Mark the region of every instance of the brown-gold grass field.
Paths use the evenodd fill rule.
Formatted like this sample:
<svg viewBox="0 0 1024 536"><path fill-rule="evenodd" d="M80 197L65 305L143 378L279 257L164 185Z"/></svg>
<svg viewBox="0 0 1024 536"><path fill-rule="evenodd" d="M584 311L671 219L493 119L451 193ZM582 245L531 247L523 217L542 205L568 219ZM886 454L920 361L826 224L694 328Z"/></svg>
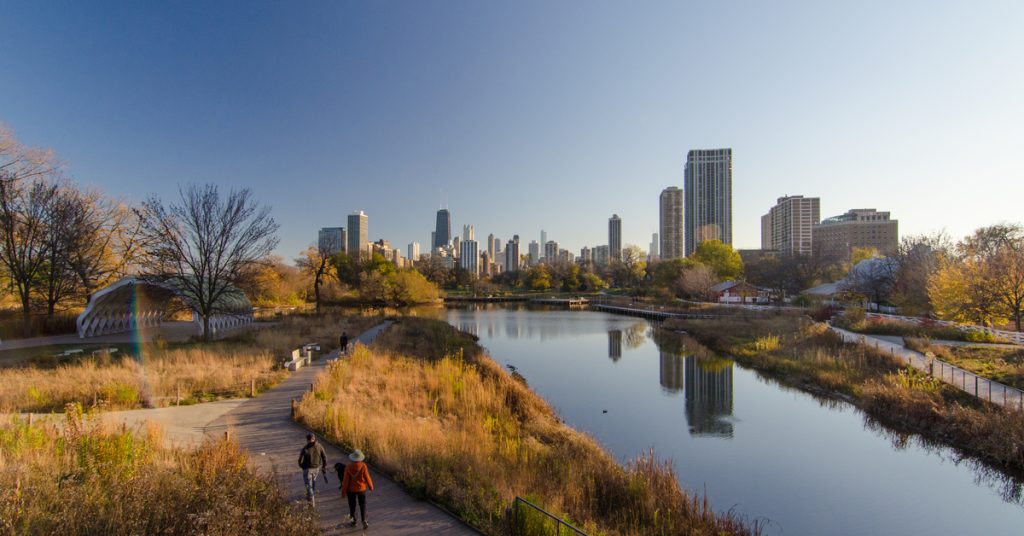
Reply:
<svg viewBox="0 0 1024 536"><path fill-rule="evenodd" d="M506 510L516 495L526 497L593 534L653 535L660 534L756 534L759 528L730 514L715 513L705 501L681 489L669 463L657 461L650 453L623 467L589 436L562 424L548 404L486 356L470 337L439 321L405 318L381 335L372 348L358 347L349 359L333 363L299 404L298 419L336 442L365 451L369 460L416 494L438 501L488 534L507 534Z"/></svg>

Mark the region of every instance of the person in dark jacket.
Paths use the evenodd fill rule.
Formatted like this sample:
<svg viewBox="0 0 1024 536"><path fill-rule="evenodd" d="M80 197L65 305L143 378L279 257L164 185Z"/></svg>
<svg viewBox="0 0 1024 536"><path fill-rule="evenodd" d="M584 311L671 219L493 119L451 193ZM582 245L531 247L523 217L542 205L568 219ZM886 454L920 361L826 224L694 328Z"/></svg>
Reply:
<svg viewBox="0 0 1024 536"><path fill-rule="evenodd" d="M343 332L339 339L339 355L343 355L346 353L349 342L349 338L347 332Z"/></svg>
<svg viewBox="0 0 1024 536"><path fill-rule="evenodd" d="M315 506L315 502L316 480L319 473L323 472L326 478L327 463L326 454L322 446L317 443L314 435L311 433L306 436L307 442L305 446L300 450L298 462L299 466L303 471L303 477L306 493L306 497L311 506Z"/></svg>

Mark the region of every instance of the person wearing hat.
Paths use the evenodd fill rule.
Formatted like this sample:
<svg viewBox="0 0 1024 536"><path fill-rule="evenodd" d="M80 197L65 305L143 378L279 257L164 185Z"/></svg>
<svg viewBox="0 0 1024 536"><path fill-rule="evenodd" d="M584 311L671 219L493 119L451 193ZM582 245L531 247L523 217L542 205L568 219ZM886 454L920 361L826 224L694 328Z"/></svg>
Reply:
<svg viewBox="0 0 1024 536"><path fill-rule="evenodd" d="M369 528L366 516L366 492L375 489L367 466L364 462L365 456L360 450L355 450L348 456L352 462L345 467L341 490L343 495L347 497L350 514L349 523L352 527L356 525L355 509L358 501L363 528Z"/></svg>

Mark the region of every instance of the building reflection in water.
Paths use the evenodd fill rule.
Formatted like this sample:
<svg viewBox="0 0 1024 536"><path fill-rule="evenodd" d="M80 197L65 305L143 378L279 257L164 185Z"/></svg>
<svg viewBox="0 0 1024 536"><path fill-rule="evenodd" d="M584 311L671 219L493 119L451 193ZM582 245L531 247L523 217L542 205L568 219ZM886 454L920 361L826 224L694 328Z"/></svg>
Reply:
<svg viewBox="0 0 1024 536"><path fill-rule="evenodd" d="M684 362L686 358L683 355L667 351L660 351L660 381L661 385L666 392L675 393L681 392L684 388Z"/></svg>
<svg viewBox="0 0 1024 536"><path fill-rule="evenodd" d="M622 355L623 332L619 330L608 330L608 357L614 362L618 362Z"/></svg>
<svg viewBox="0 0 1024 536"><path fill-rule="evenodd" d="M730 418L733 412L733 364L731 360L719 358L701 358L690 356L685 358L684 369L684 388L686 412L690 433L695 436L733 437L733 423Z"/></svg>

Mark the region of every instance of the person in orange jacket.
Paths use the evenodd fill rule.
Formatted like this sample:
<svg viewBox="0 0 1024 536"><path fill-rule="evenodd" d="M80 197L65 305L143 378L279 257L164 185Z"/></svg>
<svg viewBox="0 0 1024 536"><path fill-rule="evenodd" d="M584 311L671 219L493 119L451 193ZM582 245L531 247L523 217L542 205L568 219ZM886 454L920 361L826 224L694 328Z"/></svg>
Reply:
<svg viewBox="0 0 1024 536"><path fill-rule="evenodd" d="M347 497L350 512L349 525L356 526L355 509L358 501L363 528L369 528L366 516L366 492L375 489L367 466L363 461L366 456L359 450L355 450L348 457L353 463L348 464L345 468L341 486L342 495Z"/></svg>

